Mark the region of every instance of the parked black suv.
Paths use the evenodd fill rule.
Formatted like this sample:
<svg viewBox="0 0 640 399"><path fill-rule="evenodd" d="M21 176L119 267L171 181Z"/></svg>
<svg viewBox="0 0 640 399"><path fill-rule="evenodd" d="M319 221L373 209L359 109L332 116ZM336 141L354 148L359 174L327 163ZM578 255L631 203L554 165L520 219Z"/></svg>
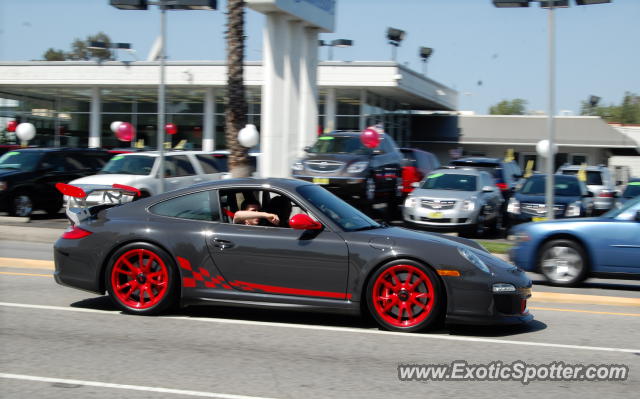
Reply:
<svg viewBox="0 0 640 399"><path fill-rule="evenodd" d="M305 180L321 185L335 194L345 199L358 199L365 207L377 202L385 201L391 206L395 206L401 195L402 183L401 170L403 162L403 157L397 146L391 137L385 134L381 134L381 140L379 145L373 149L366 148L360 141L360 132L335 132L320 136L313 146L305 148L307 155L293 164L292 169L292 177Z"/></svg>
<svg viewBox="0 0 640 399"><path fill-rule="evenodd" d="M42 209L50 213L57 213L63 205L63 196L55 189L55 184L59 182L65 183L84 176L95 174L113 156L106 151L96 149L56 148L27 148L9 151L0 157L0 211L7 211L14 216L30 216L33 210Z"/></svg>
<svg viewBox="0 0 640 399"><path fill-rule="evenodd" d="M504 162L504 160L496 158L471 157L451 161L449 165L458 166L470 167L488 172L494 178L496 186L500 189L505 199L505 204L513 194L519 181L523 175L519 166L513 161Z"/></svg>

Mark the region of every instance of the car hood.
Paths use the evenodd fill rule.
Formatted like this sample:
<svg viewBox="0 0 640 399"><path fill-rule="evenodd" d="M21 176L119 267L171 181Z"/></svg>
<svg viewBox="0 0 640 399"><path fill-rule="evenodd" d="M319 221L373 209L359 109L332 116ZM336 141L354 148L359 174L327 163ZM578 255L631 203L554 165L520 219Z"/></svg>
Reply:
<svg viewBox="0 0 640 399"><path fill-rule="evenodd" d="M518 201L526 203L534 203L545 204L545 195L527 195L519 193L516 193L515 197ZM569 204L581 200L581 196L560 196L554 195L554 203L559 204Z"/></svg>
<svg viewBox="0 0 640 399"><path fill-rule="evenodd" d="M412 196L417 197L422 197L440 199L449 199L466 200L472 197L476 197L478 193L474 191L465 191L447 190L425 189L417 189L413 191Z"/></svg>
<svg viewBox="0 0 640 399"><path fill-rule="evenodd" d="M365 231L371 237L370 242L373 245L388 245L392 246L409 241L422 241L427 240L432 242L450 245L471 247L486 253L486 250L479 244L472 240L460 237L431 232L421 231L398 227L389 227L370 230Z"/></svg>
<svg viewBox="0 0 640 399"><path fill-rule="evenodd" d="M143 178L148 176L144 176L125 174L98 174L94 175L88 176L71 181L70 184L99 184L110 185L115 183L120 184L130 185Z"/></svg>
<svg viewBox="0 0 640 399"><path fill-rule="evenodd" d="M336 161L340 162L349 163L361 161L369 161L369 155L343 154L322 153L320 154L307 154L303 159L303 161Z"/></svg>

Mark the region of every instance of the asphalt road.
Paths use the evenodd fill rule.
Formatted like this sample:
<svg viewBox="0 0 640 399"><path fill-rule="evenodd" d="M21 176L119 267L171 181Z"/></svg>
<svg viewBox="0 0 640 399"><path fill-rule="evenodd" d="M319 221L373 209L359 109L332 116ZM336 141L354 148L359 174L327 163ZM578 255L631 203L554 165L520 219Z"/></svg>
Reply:
<svg viewBox="0 0 640 399"><path fill-rule="evenodd" d="M286 311L207 306L189 308L161 317L129 316L116 310L109 298L58 286L51 277L50 244L4 240L0 244L0 389L2 398L145 398L149 397L288 398L365 398L488 397L635 397L640 389L640 299L638 282L595 281L583 288L571 290L536 285L529 306L536 320L526 326L496 327L448 326L430 333L406 334L382 332L369 322L356 317ZM398 379L398 364L448 364L456 359L476 364L500 361L506 364L519 360L538 365L561 361L567 364L620 364L630 367L629 379L617 382L553 381L535 381L525 385L516 381L458 381L402 382Z"/></svg>

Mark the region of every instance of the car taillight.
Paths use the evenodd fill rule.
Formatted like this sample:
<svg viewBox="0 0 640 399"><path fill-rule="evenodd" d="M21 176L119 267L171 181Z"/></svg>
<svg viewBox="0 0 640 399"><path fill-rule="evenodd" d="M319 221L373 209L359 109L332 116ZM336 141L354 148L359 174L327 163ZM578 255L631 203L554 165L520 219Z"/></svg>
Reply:
<svg viewBox="0 0 640 399"><path fill-rule="evenodd" d="M505 191L509 189L508 188L507 184L503 183L496 183L496 185L501 191Z"/></svg>
<svg viewBox="0 0 640 399"><path fill-rule="evenodd" d="M73 225L68 228L63 234L61 238L66 239L78 239L83 238L92 234L92 232L90 232Z"/></svg>
<svg viewBox="0 0 640 399"><path fill-rule="evenodd" d="M613 198L614 194L612 191L607 190L603 190L598 193L598 197L609 198Z"/></svg>
<svg viewBox="0 0 640 399"><path fill-rule="evenodd" d="M421 174L417 168L411 166L407 166L402 168L403 192L407 193L413 191L412 183L419 182L422 178Z"/></svg>

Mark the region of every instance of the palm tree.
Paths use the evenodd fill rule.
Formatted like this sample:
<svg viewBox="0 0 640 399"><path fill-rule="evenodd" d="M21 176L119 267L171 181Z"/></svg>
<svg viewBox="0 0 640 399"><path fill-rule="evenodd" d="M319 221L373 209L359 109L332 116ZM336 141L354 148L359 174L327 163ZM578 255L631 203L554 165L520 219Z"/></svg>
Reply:
<svg viewBox="0 0 640 399"><path fill-rule="evenodd" d="M245 126L247 109L243 76L244 44L244 16L245 0L227 0L227 7L228 18L226 35L227 43L227 66L228 70L225 117L226 127L226 144L230 152L229 167L232 177L249 177L251 173L247 155L247 149L239 144L237 137L239 130Z"/></svg>

